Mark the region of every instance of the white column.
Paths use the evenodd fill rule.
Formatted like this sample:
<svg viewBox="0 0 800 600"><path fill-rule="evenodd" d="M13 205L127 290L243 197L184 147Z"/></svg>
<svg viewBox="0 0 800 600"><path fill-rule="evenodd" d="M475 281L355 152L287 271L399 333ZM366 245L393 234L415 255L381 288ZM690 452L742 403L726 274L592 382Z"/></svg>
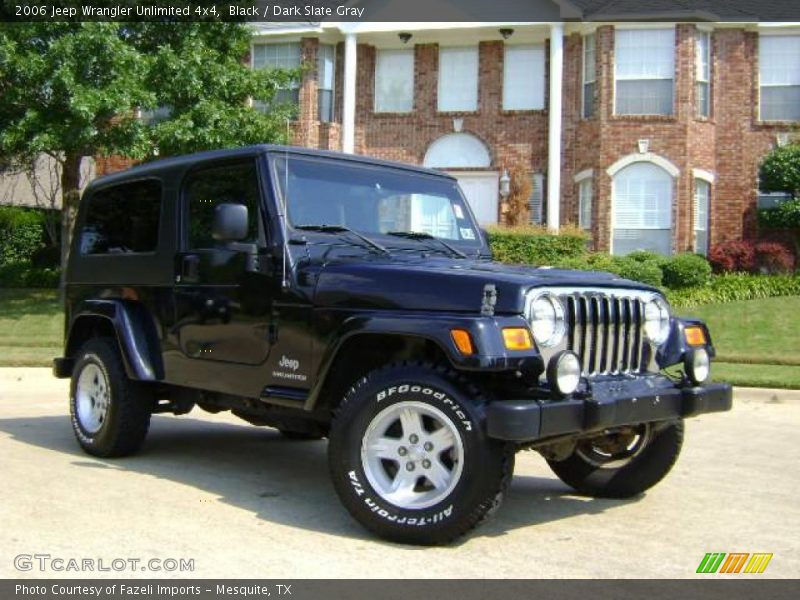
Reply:
<svg viewBox="0 0 800 600"><path fill-rule="evenodd" d="M357 61L357 39L355 33L346 33L345 40L344 79L343 102L342 143L342 150L347 153L353 153L355 144L356 81Z"/></svg>
<svg viewBox="0 0 800 600"><path fill-rule="evenodd" d="M549 231L558 232L560 225L561 163L562 111L563 67L563 36L564 30L562 24L552 24L550 34L549 112L548 129L548 169L547 224Z"/></svg>

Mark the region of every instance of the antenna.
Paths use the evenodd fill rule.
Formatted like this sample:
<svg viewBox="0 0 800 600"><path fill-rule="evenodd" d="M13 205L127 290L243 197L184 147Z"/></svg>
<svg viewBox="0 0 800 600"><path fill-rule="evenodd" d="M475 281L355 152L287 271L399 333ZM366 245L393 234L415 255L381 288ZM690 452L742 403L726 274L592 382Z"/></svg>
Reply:
<svg viewBox="0 0 800 600"><path fill-rule="evenodd" d="M287 271L287 264L289 248L287 233L287 213L289 185L289 159L288 144L290 137L290 122L288 118L286 120L286 139L284 165L284 185L282 197L281 208L282 213L281 218L282 235L284 244L282 266L282 289L289 289L289 281Z"/></svg>

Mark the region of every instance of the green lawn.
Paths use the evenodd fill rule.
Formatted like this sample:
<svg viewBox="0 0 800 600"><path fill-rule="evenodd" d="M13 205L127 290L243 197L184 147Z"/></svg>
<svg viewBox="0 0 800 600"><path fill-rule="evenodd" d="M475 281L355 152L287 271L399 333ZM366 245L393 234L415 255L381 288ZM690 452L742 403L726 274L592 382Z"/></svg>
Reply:
<svg viewBox="0 0 800 600"><path fill-rule="evenodd" d="M713 341L718 351L718 360L733 363L800 365L800 296L789 296L676 309L676 313L682 316L693 316L703 319L709 326Z"/></svg>
<svg viewBox="0 0 800 600"><path fill-rule="evenodd" d="M0 366L51 366L53 358L62 353L63 318L58 299L58 292L51 290L34 290L0 289Z"/></svg>
<svg viewBox="0 0 800 600"><path fill-rule="evenodd" d="M779 297L681 309L675 311L682 316L695 316L708 322L719 357L713 368L714 379L744 386L791 388L800 388L800 297ZM52 358L61 354L63 321L57 292L48 290L22 290L0 289L0 366L50 366Z"/></svg>

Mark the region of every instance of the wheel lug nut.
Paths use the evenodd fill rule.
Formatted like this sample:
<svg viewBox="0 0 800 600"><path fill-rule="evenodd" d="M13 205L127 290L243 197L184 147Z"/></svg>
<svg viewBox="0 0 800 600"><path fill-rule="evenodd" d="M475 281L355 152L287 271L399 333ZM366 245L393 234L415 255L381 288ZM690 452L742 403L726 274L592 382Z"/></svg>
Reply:
<svg viewBox="0 0 800 600"><path fill-rule="evenodd" d="M424 449L427 451L429 451L433 450L433 444L430 442L426 442L424 445Z"/></svg>
<svg viewBox="0 0 800 600"><path fill-rule="evenodd" d="M425 460L422 461L422 466L426 469L430 468L431 464L430 460L425 459Z"/></svg>
<svg viewBox="0 0 800 600"><path fill-rule="evenodd" d="M409 441L413 444L414 444L418 442L418 437L416 434L412 434L411 436L410 434Z"/></svg>
<svg viewBox="0 0 800 600"><path fill-rule="evenodd" d="M410 463L407 463L406 467L408 471L414 471L415 467L415 466L413 462L408 462Z"/></svg>
<svg viewBox="0 0 800 600"><path fill-rule="evenodd" d="M406 448L401 446L398 450L398 454L401 456L405 456L407 453L408 452Z"/></svg>

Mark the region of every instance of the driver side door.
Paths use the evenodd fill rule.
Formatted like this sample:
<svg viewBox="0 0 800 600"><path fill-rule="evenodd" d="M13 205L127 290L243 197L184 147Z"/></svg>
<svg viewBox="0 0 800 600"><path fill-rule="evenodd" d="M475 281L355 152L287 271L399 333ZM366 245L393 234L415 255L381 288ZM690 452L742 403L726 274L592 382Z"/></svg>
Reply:
<svg viewBox="0 0 800 600"><path fill-rule="evenodd" d="M195 387L214 389L220 385L220 377L230 374L232 365L251 366L265 364L271 351L270 328L272 304L278 291L274 274L259 261L258 249L266 246L258 165L254 158L194 169L185 176L181 192L183 240L182 249L176 256L175 315L174 333L182 360L188 368L183 371ZM248 232L246 238L236 243L226 243L215 240L212 231L216 207L223 203L243 204L248 210Z"/></svg>

